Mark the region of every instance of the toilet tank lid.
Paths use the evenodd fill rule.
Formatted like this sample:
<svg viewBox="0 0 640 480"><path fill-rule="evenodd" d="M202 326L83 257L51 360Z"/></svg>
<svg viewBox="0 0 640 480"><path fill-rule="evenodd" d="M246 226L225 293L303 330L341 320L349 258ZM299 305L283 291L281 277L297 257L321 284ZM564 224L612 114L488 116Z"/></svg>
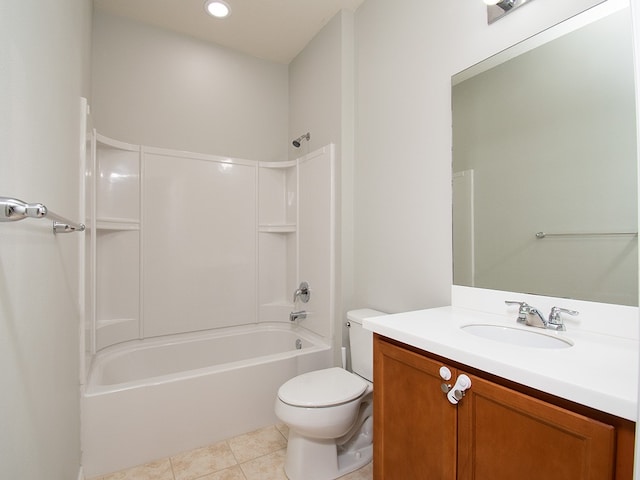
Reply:
<svg viewBox="0 0 640 480"><path fill-rule="evenodd" d="M362 324L364 320L368 318L381 316L387 314L373 309L365 308L363 309L352 310L347 312L347 319L350 321L355 322L359 324Z"/></svg>

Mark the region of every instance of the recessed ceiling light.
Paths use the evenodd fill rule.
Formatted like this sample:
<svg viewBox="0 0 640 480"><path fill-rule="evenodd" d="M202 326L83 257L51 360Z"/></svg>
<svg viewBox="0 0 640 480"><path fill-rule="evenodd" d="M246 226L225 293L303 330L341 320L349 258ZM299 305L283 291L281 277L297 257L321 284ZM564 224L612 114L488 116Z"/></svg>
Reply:
<svg viewBox="0 0 640 480"><path fill-rule="evenodd" d="M207 0L204 5L205 9L209 15L218 18L224 18L230 15L231 10L228 4L223 1L217 0Z"/></svg>

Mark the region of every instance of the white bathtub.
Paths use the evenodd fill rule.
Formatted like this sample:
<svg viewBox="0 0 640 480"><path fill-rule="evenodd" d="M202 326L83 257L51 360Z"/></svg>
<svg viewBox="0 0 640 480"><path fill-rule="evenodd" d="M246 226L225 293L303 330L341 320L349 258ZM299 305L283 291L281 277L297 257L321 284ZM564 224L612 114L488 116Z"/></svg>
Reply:
<svg viewBox="0 0 640 480"><path fill-rule="evenodd" d="M330 366L332 361L331 348L305 329L287 324L262 324L131 342L106 348L97 355L92 365L82 401L83 466L87 478L115 471L209 444L277 422L273 407L277 390L283 382L301 373Z"/></svg>

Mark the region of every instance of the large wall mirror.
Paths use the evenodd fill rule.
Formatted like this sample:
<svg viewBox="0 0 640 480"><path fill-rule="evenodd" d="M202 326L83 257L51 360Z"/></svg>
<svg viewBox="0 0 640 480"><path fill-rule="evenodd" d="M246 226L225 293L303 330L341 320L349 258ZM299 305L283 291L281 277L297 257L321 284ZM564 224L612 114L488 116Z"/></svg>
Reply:
<svg viewBox="0 0 640 480"><path fill-rule="evenodd" d="M607 2L591 9L586 23L584 13L452 77L453 136L454 284L626 305L638 305L638 219L635 105L631 21L628 5L606 10Z"/></svg>

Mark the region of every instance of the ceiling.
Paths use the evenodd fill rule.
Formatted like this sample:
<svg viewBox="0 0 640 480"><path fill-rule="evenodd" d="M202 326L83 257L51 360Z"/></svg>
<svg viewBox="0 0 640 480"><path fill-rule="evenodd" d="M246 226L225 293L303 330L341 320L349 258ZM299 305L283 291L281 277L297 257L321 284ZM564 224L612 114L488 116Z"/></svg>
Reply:
<svg viewBox="0 0 640 480"><path fill-rule="evenodd" d="M365 0L224 0L231 8L232 14L225 19L215 19L204 12L204 0L94 0L95 8L208 41L260 58L280 63L288 64L340 9L355 10Z"/></svg>

